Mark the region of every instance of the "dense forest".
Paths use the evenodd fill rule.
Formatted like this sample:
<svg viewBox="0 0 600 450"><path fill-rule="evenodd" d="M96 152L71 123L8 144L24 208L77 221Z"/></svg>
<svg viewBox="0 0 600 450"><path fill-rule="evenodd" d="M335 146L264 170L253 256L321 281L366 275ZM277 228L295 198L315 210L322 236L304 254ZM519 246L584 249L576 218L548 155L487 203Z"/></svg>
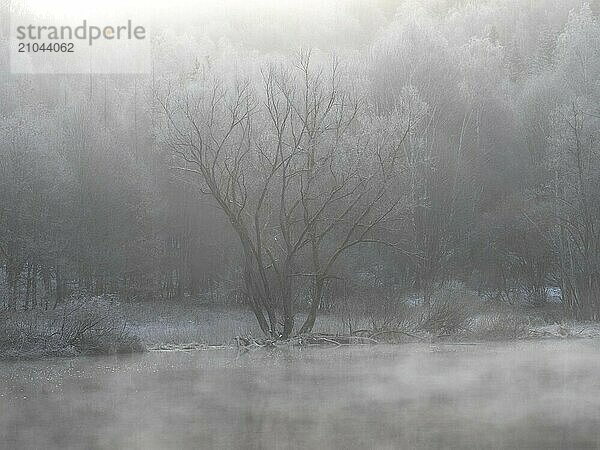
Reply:
<svg viewBox="0 0 600 450"><path fill-rule="evenodd" d="M375 303L380 298L415 299L427 306L438 287L459 281L488 301L542 305L560 300L566 314L580 320L600 320L600 3L572 0L508 1L408 1L346 2L310 15L300 6L294 15L275 11L250 21L243 13L218 20L192 16L153 28L153 67L150 75L13 75L8 71L6 22L0 42L0 302L8 309L53 309L74 292L117 295L124 300L172 302L185 297L202 297L249 305L265 334L283 337L312 330L319 308L354 296Z"/></svg>

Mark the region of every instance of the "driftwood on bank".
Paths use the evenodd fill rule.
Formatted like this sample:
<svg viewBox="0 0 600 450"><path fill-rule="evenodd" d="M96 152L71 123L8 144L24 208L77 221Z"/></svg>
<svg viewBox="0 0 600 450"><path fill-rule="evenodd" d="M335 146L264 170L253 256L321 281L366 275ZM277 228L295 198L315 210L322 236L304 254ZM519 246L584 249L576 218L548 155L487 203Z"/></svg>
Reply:
<svg viewBox="0 0 600 450"><path fill-rule="evenodd" d="M373 330L359 330L349 334L344 335L323 333L315 333L298 335L285 340L267 339L255 339L251 337L243 337L239 336L235 338L235 342L238 348L249 350L255 348L294 346L332 346L336 347L340 346L357 345L372 345L390 341L388 335L399 335L406 336L412 339L420 341L425 340L425 338L406 332L395 330L371 331Z"/></svg>

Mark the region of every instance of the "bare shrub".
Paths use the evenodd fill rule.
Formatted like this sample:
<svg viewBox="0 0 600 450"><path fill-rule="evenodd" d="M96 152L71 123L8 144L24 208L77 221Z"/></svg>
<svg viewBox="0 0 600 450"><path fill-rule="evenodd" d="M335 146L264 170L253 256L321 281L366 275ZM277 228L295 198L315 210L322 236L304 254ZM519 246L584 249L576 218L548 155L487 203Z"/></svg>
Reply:
<svg viewBox="0 0 600 450"><path fill-rule="evenodd" d="M335 303L332 312L341 319L345 330L351 334L364 329L374 331L389 330L393 329L414 330L416 325L415 314L415 309L408 305L402 295L398 293L393 288L383 288L369 287L369 289L355 290L342 301L338 299Z"/></svg>
<svg viewBox="0 0 600 450"><path fill-rule="evenodd" d="M102 297L86 298L75 296L52 311L39 310L21 311L3 311L0 315L0 358L21 358L58 355L63 356L71 356L81 354L105 354L134 352L144 350L138 338L129 334L126 321L119 314L114 299Z"/></svg>
<svg viewBox="0 0 600 450"><path fill-rule="evenodd" d="M377 298L371 299L366 306L365 312L373 330L380 330L384 329L395 328L406 319L408 310L402 298L397 297L393 292L388 292L381 290L374 293Z"/></svg>
<svg viewBox="0 0 600 450"><path fill-rule="evenodd" d="M454 282L439 287L433 294L431 304L422 306L419 319L419 328L437 336L445 336L454 335L468 331L469 318L479 310L480 300L476 293L465 287L462 283Z"/></svg>
<svg viewBox="0 0 600 450"><path fill-rule="evenodd" d="M529 334L529 324L526 319L514 313L493 313L479 316L471 321L470 326L470 336L477 339L492 340L504 340L524 338Z"/></svg>
<svg viewBox="0 0 600 450"><path fill-rule="evenodd" d="M361 295L350 295L342 300L337 300L332 308L332 312L339 318L342 324L343 331L351 334L359 330L368 326L366 309L367 309L366 302Z"/></svg>
<svg viewBox="0 0 600 450"><path fill-rule="evenodd" d="M114 298L97 297L90 299L79 299L63 305L61 317L59 319L61 340L73 347L80 353L89 354L102 354L125 353L144 350L141 343L136 337L130 335L127 330L127 322L118 312L117 304Z"/></svg>
<svg viewBox="0 0 600 450"><path fill-rule="evenodd" d="M441 301L435 301L422 312L419 323L419 328L423 330L439 336L447 336L466 331L468 327L469 312L465 304L461 302Z"/></svg>

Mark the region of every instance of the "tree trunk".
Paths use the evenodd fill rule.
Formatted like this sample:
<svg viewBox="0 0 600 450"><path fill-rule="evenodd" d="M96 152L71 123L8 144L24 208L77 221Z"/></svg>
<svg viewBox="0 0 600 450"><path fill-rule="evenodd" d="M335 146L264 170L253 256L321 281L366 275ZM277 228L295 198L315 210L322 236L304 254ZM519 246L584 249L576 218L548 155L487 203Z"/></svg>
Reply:
<svg viewBox="0 0 600 450"><path fill-rule="evenodd" d="M323 291L324 283L324 279L320 278L316 279L313 289L313 293L309 310L308 315L306 319L299 332L299 334L303 334L310 333L314 326L318 312L321 302Z"/></svg>
<svg viewBox="0 0 600 450"><path fill-rule="evenodd" d="M248 299L250 306L258 321L260 327L264 334L269 337L278 337L276 331L276 316L269 298L268 297L268 288L261 276L254 267L252 258L246 256L246 264L244 274L244 281Z"/></svg>

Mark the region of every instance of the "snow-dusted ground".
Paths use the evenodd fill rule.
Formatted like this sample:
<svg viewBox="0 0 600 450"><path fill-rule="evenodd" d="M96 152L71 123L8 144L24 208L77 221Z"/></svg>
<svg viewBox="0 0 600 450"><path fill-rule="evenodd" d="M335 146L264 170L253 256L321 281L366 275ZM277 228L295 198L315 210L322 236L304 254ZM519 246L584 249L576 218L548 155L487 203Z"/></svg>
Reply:
<svg viewBox="0 0 600 450"><path fill-rule="evenodd" d="M531 337L571 338L600 338L600 324L596 323L566 323L564 324L556 324L530 327L530 333Z"/></svg>
<svg viewBox="0 0 600 450"><path fill-rule="evenodd" d="M204 348L211 346L234 345L236 336L264 337L256 324L256 320L250 311L240 307L227 307L188 302L180 304L172 305L166 303L130 305L123 303L124 313L128 318L128 331L141 338L150 350L192 349ZM600 337L600 324L559 321L555 324L531 325L524 312L517 312L505 309L475 315L468 320L465 332L446 337L450 341L462 341L471 339L477 341L554 338L589 338ZM337 334L348 334L343 318L331 313L324 313L319 316L314 331ZM355 329L370 329L372 323L365 318L355 320ZM436 339L436 333L426 333L422 338L427 341ZM298 322L302 322L302 314L299 314ZM407 337L404 341L412 341Z"/></svg>

